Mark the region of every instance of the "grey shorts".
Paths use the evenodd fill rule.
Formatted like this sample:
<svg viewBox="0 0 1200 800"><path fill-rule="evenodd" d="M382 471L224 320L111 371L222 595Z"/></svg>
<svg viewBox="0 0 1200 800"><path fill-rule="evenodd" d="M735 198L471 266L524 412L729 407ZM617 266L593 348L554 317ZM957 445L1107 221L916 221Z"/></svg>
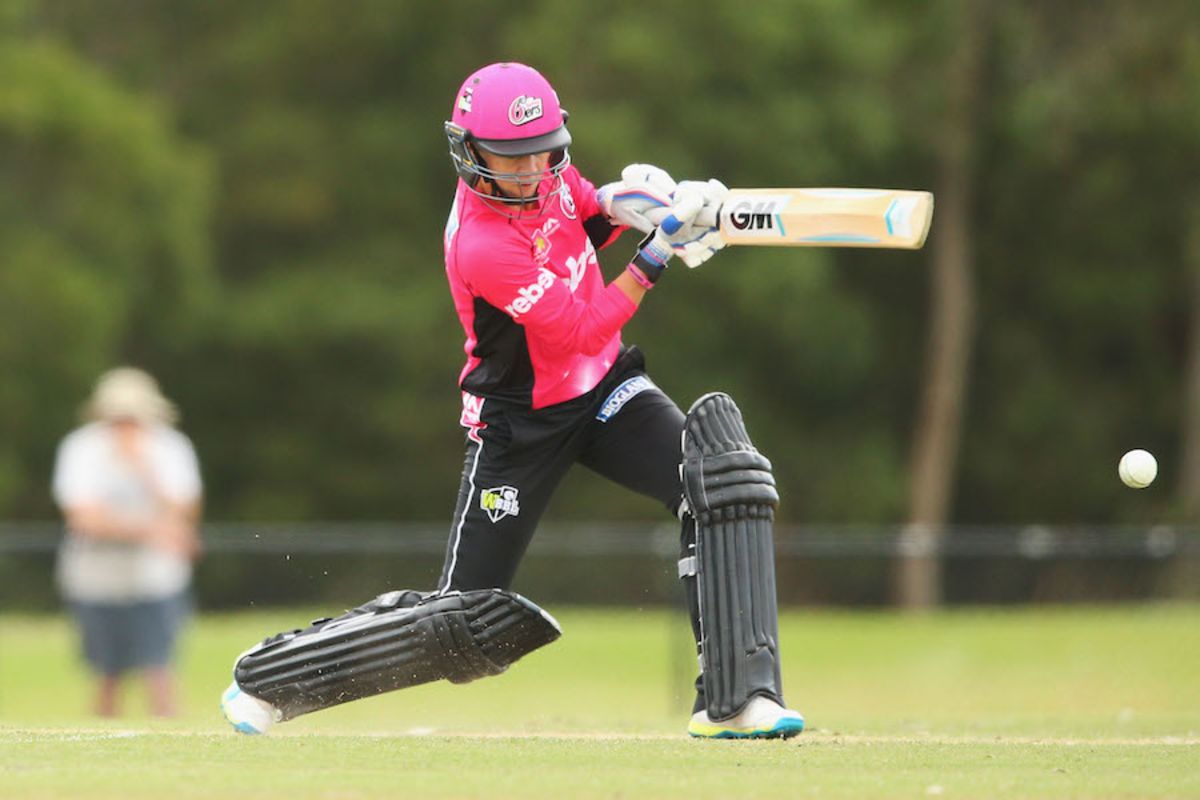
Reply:
<svg viewBox="0 0 1200 800"><path fill-rule="evenodd" d="M113 604L72 601L70 607L81 631L83 655L86 661L97 673L114 676L132 669L165 666L171 662L178 633L192 610L191 594L182 592L167 598L123 604Z"/></svg>

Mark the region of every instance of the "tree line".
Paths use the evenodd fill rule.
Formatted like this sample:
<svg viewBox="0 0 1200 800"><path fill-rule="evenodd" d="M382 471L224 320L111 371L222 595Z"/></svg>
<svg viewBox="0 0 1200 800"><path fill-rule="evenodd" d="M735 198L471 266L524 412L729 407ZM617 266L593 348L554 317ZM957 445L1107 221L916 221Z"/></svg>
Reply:
<svg viewBox="0 0 1200 800"><path fill-rule="evenodd" d="M1200 506L1200 199L1195 178L1200 166L1200 6L1179 0L1077 4L943 0L914 8L878 0L684 4L465 3L309 0L227 3L138 0L8 0L0 14L0 235L5 243L0 285L0 518L53 516L47 485L54 450L98 373L119 362L149 368L178 403L203 461L210 517L225 519L449 519L462 461L456 381L463 345L441 269L441 232L454 186L441 126L461 78L483 63L509 59L534 64L552 80L571 115L574 160L596 184L613 179L626 162L655 162L679 177L716 177L738 186L878 186L933 189L939 199L930 241L920 253L732 248L698 270L673 269L625 334L646 351L654 380L682 405L713 388L733 393L778 472L785 520L941 523L1193 521ZM550 512L558 517L639 519L659 514L652 504L580 475L571 477ZM1120 453L1140 445L1160 456L1161 482L1141 493L1122 489L1114 475ZM624 264L635 243L629 236L600 256L610 274Z"/></svg>

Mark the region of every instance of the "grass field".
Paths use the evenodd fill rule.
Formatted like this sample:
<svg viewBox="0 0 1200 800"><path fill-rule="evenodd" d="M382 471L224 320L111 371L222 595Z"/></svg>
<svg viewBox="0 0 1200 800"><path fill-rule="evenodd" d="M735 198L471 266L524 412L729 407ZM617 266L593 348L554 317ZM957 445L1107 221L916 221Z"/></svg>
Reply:
<svg viewBox="0 0 1200 800"><path fill-rule="evenodd" d="M86 716L87 690L67 624L59 617L0 616L0 798L205 797L290 798L477 797L565 798L766 797L1200 797L1200 606L1150 606L1111 608L948 612L912 618L885 612L809 612L785 614L781 628L788 700L808 717L810 730L788 742L703 742L684 737L692 661L685 619L665 611L619 612L555 609L566 631L562 640L516 665L505 675L464 686L441 684L408 690L294 720L264 738L243 738L228 732L215 707L235 654L261 636L304 622L311 614L295 612L201 616L188 635L180 660L186 713L168 722L147 719L137 691L128 691L130 716L112 724Z"/></svg>

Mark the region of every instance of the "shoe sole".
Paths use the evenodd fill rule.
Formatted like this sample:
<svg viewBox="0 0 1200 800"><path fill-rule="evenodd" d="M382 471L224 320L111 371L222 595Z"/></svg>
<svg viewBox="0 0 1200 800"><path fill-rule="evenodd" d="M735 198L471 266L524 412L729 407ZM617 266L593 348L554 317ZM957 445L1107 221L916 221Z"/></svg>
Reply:
<svg viewBox="0 0 1200 800"><path fill-rule="evenodd" d="M222 696L220 705L220 709L224 718L237 732L247 735L263 735L264 732L254 727L248 722L244 721L238 722L231 717L227 708L227 703L235 698L241 692L240 688L230 687Z"/></svg>
<svg viewBox="0 0 1200 800"><path fill-rule="evenodd" d="M690 723L688 729L689 735L694 738L715 739L787 739L797 735L803 731L805 722L801 719L782 719L770 728L737 729L724 727L716 724L704 724Z"/></svg>

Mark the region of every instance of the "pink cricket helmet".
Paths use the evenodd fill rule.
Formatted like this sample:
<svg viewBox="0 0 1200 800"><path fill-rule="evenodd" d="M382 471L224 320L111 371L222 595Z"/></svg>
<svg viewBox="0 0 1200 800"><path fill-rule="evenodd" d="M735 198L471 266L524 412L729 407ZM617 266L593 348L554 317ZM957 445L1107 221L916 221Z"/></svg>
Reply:
<svg viewBox="0 0 1200 800"><path fill-rule="evenodd" d="M479 181L486 181L495 186L496 179L525 183L539 183L548 176L500 173L488 168L485 155L490 153L502 156L520 156L546 152L551 152L549 176L554 179L553 189L540 196L543 200L562 191L562 173L570 164L568 148L572 140L566 126L568 115L560 106L556 92L547 80L532 67L513 62L491 64L478 70L465 80L455 99L450 120L445 123L451 158L457 172L470 190L480 195ZM526 205L525 200L505 196L494 190L486 195L489 200L505 204Z"/></svg>
<svg viewBox="0 0 1200 800"><path fill-rule="evenodd" d="M455 100L450 123L467 132L469 138L483 150L506 156L517 156L564 149L572 142L566 127L567 115L560 107L557 95L550 83L536 69L520 63L507 62L491 64L480 69L465 80Z"/></svg>

